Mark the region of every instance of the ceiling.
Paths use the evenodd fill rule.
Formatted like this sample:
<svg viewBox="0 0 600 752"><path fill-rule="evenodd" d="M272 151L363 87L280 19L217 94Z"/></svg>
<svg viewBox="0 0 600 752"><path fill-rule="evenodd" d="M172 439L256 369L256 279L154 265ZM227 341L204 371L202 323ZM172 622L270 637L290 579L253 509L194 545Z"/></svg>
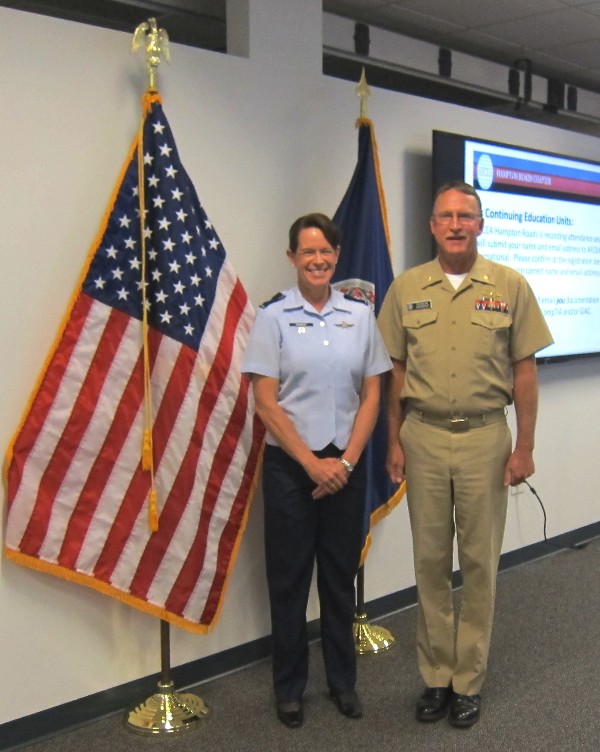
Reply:
<svg viewBox="0 0 600 752"><path fill-rule="evenodd" d="M0 5L16 9L119 30L133 34L136 26L150 17L156 17L159 27L167 29L171 41L223 52L226 50L226 0L0 0Z"/></svg>
<svg viewBox="0 0 600 752"><path fill-rule="evenodd" d="M381 28L509 66L516 60L525 58L531 60L533 74L558 79L563 83L600 93L600 1L579 0L397 0L323 0L324 11L372 26Z"/></svg>
<svg viewBox="0 0 600 752"><path fill-rule="evenodd" d="M323 0L323 11L377 27L510 66L517 59L531 59L533 74L559 79L563 83L600 93L600 0L394 0ZM168 29L171 40L224 52L226 46L225 15L226 0L0 0L0 5L128 31L149 15L155 15L160 25Z"/></svg>

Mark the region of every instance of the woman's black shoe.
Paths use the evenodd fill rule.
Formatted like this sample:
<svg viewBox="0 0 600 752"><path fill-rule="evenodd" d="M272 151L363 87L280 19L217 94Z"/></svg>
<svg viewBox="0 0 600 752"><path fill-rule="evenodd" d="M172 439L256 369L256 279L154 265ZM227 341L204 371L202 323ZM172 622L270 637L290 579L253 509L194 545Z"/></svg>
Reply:
<svg viewBox="0 0 600 752"><path fill-rule="evenodd" d="M352 691L338 694L330 690L330 697L335 703L339 711L347 717L355 719L361 718L363 713L362 704L356 692Z"/></svg>
<svg viewBox="0 0 600 752"><path fill-rule="evenodd" d="M277 717L283 724L290 728L297 728L303 724L303 711L301 701L292 701L294 702L280 703L277 704Z"/></svg>

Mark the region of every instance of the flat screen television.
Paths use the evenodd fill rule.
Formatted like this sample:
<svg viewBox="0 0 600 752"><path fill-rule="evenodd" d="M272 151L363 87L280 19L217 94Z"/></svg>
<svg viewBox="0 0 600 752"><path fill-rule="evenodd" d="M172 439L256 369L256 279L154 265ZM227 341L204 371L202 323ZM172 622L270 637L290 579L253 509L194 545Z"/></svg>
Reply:
<svg viewBox="0 0 600 752"><path fill-rule="evenodd" d="M433 191L448 180L463 180L477 188L483 207L484 229L478 243L479 251L486 257L515 268L527 278L539 302L555 340L554 344L538 353L538 361L549 362L600 354L600 163L549 152L441 131L433 131Z"/></svg>

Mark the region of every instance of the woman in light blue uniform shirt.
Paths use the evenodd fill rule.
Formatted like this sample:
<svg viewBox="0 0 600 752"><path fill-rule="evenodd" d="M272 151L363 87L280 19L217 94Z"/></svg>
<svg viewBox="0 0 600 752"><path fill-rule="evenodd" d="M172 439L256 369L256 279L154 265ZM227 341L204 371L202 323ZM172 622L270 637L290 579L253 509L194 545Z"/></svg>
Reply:
<svg viewBox="0 0 600 752"><path fill-rule="evenodd" d="M292 729L303 723L302 699L308 679L308 650L306 612L314 564L316 559L323 655L329 692L339 711L350 719L362 716L362 706L356 691L356 660L353 630L355 607L354 583L362 547L365 494L365 472L361 456L379 412L381 374L392 368L369 305L349 298L330 286L340 252L340 231L324 214L310 214L297 219L290 228L287 256L297 272L297 286L275 296L259 308L243 362L243 371L251 376L257 412L267 429L263 469L263 491L265 507L265 550L272 625L273 677L278 719Z"/></svg>

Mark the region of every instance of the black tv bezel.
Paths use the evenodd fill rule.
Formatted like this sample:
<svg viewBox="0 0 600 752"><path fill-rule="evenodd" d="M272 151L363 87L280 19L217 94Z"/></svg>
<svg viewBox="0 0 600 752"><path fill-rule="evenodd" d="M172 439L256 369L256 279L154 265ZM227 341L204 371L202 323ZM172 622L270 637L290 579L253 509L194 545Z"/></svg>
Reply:
<svg viewBox="0 0 600 752"><path fill-rule="evenodd" d="M573 155L541 149L485 138L436 129L432 129L432 165L431 169L432 185L432 199L440 185L455 180L464 180L464 141L472 141L490 145L516 149L534 154L562 158L585 164L592 164L600 167L600 161L580 158ZM542 350L536 357L536 363L541 364L563 363L568 361L592 358L600 356L600 351L581 353L570 353L551 356L544 356ZM439 138L444 138L446 143L452 142L454 151L453 160L443 160L436 157L436 148L439 152ZM562 193L557 193L555 197L560 198L573 199L572 194ZM462 166L460 174L456 174L456 161L459 157ZM432 245L433 257L437 253L434 241ZM600 202L588 201L588 203L593 203L600 206ZM530 195L538 195L532 190ZM587 201L579 199L583 204Z"/></svg>

